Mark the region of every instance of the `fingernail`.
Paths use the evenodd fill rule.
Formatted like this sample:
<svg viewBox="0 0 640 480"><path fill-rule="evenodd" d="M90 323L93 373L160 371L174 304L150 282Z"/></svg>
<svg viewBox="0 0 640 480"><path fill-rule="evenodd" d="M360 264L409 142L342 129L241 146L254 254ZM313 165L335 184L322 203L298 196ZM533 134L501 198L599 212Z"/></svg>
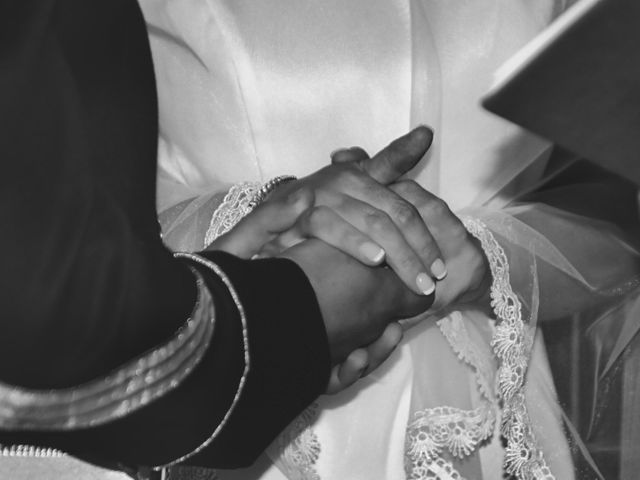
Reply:
<svg viewBox="0 0 640 480"><path fill-rule="evenodd" d="M375 244L371 242L365 242L359 247L363 255L376 264L380 263L384 258L385 252L382 248Z"/></svg>
<svg viewBox="0 0 640 480"><path fill-rule="evenodd" d="M346 148L340 148L332 151L329 156L332 160L336 154L349 150Z"/></svg>
<svg viewBox="0 0 640 480"><path fill-rule="evenodd" d="M429 275L425 273L420 273L416 278L416 284L419 290L425 295L431 295L435 290L435 284Z"/></svg>
<svg viewBox="0 0 640 480"><path fill-rule="evenodd" d="M437 280L441 280L447 275L447 271L446 267L444 263L441 259L438 258L433 262L431 266L431 270L432 274L436 277Z"/></svg>
<svg viewBox="0 0 640 480"><path fill-rule="evenodd" d="M424 124L419 124L413 131L420 129L425 129L429 131L432 135L434 132L434 131L432 127L428 125Z"/></svg>

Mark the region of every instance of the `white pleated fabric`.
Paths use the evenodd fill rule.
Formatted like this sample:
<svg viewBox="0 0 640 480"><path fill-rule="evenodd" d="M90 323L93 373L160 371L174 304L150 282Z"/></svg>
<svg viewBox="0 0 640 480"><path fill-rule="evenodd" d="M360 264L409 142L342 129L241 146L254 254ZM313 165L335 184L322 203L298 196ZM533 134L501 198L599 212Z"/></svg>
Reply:
<svg viewBox="0 0 640 480"><path fill-rule="evenodd" d="M607 303L635 288L637 254L609 224L536 204L511 205L513 199L542 183L550 146L543 140L486 113L478 106L481 95L488 89L495 69L544 27L566 6L559 0L205 0L141 0L151 37L160 101L158 205L167 243L177 250L200 250L210 217L232 183L265 180L281 174L306 175L327 164L332 149L358 145L373 153L417 124L428 124L436 130L436 141L412 177L463 215L471 232L479 238L492 261L494 310L490 315L475 305L454 305L443 312L429 312L429 318L408 332L404 342L386 365L340 395L321 398L274 443L268 453L274 464L234 473L219 472L222 478L301 479L500 479L504 467L520 478L571 480L577 476L537 322L586 306L595 297ZM565 304L558 306L556 287L565 289Z"/></svg>

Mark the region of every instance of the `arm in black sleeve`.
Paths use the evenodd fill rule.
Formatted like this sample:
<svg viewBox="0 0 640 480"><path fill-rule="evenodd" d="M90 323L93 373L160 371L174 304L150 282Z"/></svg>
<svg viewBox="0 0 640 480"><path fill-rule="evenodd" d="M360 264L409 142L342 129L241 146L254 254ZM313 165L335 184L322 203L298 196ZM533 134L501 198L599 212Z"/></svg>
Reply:
<svg viewBox="0 0 640 480"><path fill-rule="evenodd" d="M164 346L173 344L192 313L198 295L193 268L200 273L215 308L212 334L204 354L187 376L136 405L124 403L113 420L87 425L35 426L2 418L0 443L27 443L56 447L108 464L161 465L197 451L199 464L211 466L236 466L250 463L285 425L324 389L330 364L326 336L313 291L301 269L286 260L245 261L220 253L203 253L225 273L221 276L206 264L185 259L176 261L161 243L155 215L155 168L157 117L153 73L144 24L135 0L53 0L33 1L0 1L0 146L3 175L0 179L0 220L4 226L0 241L0 253L5 274L0 280L0 297L4 328L0 341L0 376L4 394L28 389L60 391L102 381L105 386L114 378L107 375L136 359L157 351L171 358ZM244 344L248 344L249 370L243 381L247 357Z"/></svg>

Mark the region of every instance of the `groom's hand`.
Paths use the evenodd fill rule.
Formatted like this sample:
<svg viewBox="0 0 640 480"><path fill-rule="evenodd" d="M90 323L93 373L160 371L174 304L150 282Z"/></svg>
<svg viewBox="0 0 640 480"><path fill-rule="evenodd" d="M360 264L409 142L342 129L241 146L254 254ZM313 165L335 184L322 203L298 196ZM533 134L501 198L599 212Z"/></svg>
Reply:
<svg viewBox="0 0 640 480"><path fill-rule="evenodd" d="M436 296L432 309L437 310L459 301L467 302L485 296L490 282L490 276L486 258L477 240L468 233L461 221L450 209L445 201L428 191L412 180L400 180L389 185L389 188L415 207L423 219L437 243L446 266L447 275L436 283ZM369 161L369 155L363 150L357 147L334 152L331 162L335 164L354 163L361 163Z"/></svg>
<svg viewBox="0 0 640 480"><path fill-rule="evenodd" d="M282 256L291 259L301 267L309 279L314 289L325 324L329 342L332 360L334 364L341 362L353 351L371 344L379 338L390 323L396 320L413 316L429 308L433 300L433 296L418 295L407 288L390 269L368 267L346 254L316 239L311 239L302 242L284 252Z"/></svg>
<svg viewBox="0 0 640 480"><path fill-rule="evenodd" d="M350 353L346 359L341 363L333 367L330 377L329 383L326 390L326 394L335 394L345 389L353 384L361 378L367 375L379 367L391 354L399 344L402 339L404 330L402 326L395 322L388 324L381 336L365 347L359 348Z"/></svg>
<svg viewBox="0 0 640 480"><path fill-rule="evenodd" d="M437 282L436 295L432 310L438 310L456 302L469 302L485 296L490 285L490 273L487 259L478 241L467 231L459 217L452 212L445 201L423 188L415 182L410 180L404 180L389 186L400 196L415 205L440 247L448 272L446 277Z"/></svg>
<svg viewBox="0 0 640 480"><path fill-rule="evenodd" d="M364 158L360 161L330 165L309 176L281 187L272 197L277 200L281 195L287 195L299 188L310 188L315 194L315 207L305 212L295 227L282 235L264 251L269 255L296 244L305 238L317 238L344 251L367 265L378 265L384 260L414 292L426 295L432 293L434 286L433 277L442 277L442 263L439 249L416 208L386 186L414 167L430 147L433 135L427 127L420 127L396 140L372 158Z"/></svg>

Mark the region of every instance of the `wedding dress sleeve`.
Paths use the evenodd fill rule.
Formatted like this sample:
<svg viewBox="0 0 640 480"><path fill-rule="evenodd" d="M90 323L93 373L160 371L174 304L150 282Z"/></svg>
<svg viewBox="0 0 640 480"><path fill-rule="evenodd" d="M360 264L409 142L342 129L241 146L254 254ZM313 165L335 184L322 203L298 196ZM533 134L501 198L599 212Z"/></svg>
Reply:
<svg viewBox="0 0 640 480"><path fill-rule="evenodd" d="M470 467L477 459L477 448L493 434L495 423L506 441L505 470L518 478L546 479L557 478L599 478L598 468L578 433L587 431L565 422L570 418L559 409L553 384L544 389L528 385L537 382L543 348L539 341L541 322L566 321L568 317L578 318L588 325L610 325L609 338L599 338L601 343L619 345L618 355L632 340L637 328L621 328L616 322L638 322L613 313L636 299L640 277L640 253L638 246L638 224L635 186L583 162L577 162L536 191L515 199L501 208L467 208L461 214L469 232L479 240L487 257L492 277L491 296L492 318L490 328L484 328L481 305L453 305L439 317L440 329L459 359L475 369L479 395L484 399L476 409L472 409L464 391L459 392L458 408L441 411L431 407L426 383L420 387L421 375L415 375L412 403L413 419L407 431L407 460L409 478L420 478L421 468L437 471L453 468L461 474L478 470ZM576 471L568 472L556 465L558 459L570 454L556 435L561 429L550 425L563 422L576 459ZM615 362L614 351L605 348L600 363ZM413 355L418 364L427 353L414 350ZM592 397L593 393L584 388L578 395ZM453 431L441 423L445 422L456 427ZM539 400L546 395L552 397L551 401Z"/></svg>
<svg viewBox="0 0 640 480"><path fill-rule="evenodd" d="M0 7L0 30L4 39L0 53L0 102L2 166L0 217L4 226L0 247L4 272L0 297L4 326L0 344L0 443L50 446L107 466L158 466L197 458L200 465L235 466L249 464L296 414L325 389L330 363L325 331L313 290L300 268L284 259L249 262L217 251L174 256L162 244L155 209L157 126L156 95L147 35L137 1L121 0L106 3L48 0L40 2L11 2Z"/></svg>

